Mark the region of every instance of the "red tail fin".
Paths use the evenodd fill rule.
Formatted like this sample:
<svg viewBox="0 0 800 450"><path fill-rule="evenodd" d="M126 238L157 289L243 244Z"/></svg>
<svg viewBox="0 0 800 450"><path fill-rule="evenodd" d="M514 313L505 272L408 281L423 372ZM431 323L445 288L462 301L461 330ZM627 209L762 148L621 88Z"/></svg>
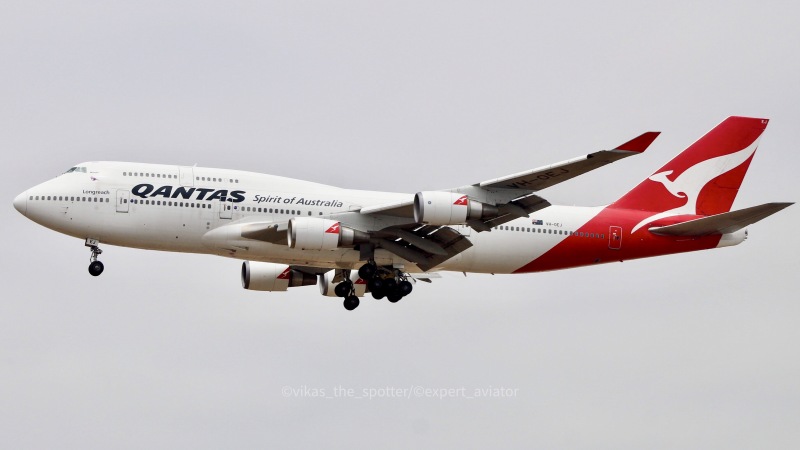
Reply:
<svg viewBox="0 0 800 450"><path fill-rule="evenodd" d="M768 119L738 117L729 117L617 201L610 207L659 212L649 220L677 215L713 215L729 211L757 147L758 141L768 123Z"/></svg>

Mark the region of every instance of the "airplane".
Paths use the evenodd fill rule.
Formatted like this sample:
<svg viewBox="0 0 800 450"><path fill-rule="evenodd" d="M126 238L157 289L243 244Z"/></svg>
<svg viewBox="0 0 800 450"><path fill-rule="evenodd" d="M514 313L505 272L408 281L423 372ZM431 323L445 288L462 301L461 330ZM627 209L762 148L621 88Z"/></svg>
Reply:
<svg viewBox="0 0 800 450"><path fill-rule="evenodd" d="M602 150L550 165L460 187L409 194L344 189L296 179L236 170L127 162L89 162L76 165L57 177L24 191L12 201L15 208L30 220L58 232L81 239L91 251L89 273L96 277L104 271L99 244L163 251L211 254L243 260L240 276L244 289L260 291L285 291L290 288L317 284L322 295L341 297L346 310L354 310L368 291L376 299L395 303L412 292L416 281L430 282L443 271L514 274L556 270L737 245L747 239L747 227L794 203L769 203L734 211L730 209L769 120L730 116L620 198L607 206L586 207L553 205L538 194L542 190L624 158L643 153L660 133L649 131L610 150Z"/></svg>

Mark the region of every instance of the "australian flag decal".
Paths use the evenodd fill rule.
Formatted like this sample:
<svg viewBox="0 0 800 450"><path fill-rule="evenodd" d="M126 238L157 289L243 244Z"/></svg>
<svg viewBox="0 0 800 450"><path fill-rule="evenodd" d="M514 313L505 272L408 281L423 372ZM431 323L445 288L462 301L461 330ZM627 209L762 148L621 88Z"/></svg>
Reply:
<svg viewBox="0 0 800 450"><path fill-rule="evenodd" d="M532 219L532 225L543 225L543 220Z"/></svg>

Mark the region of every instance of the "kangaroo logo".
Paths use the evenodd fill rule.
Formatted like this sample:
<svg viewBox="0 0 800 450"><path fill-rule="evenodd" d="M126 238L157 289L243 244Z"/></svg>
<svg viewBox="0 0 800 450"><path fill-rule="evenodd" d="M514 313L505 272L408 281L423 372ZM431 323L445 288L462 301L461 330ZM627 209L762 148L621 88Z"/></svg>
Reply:
<svg viewBox="0 0 800 450"><path fill-rule="evenodd" d="M328 228L325 232L326 233L338 234L340 230L340 223L338 222L336 222Z"/></svg>
<svg viewBox="0 0 800 450"><path fill-rule="evenodd" d="M673 173L673 169L657 173L649 177L649 180L662 184L669 193L678 198L684 198L688 201L683 205L670 210L658 213L645 219L632 228L632 234L646 224L662 218L680 215L692 215L697 214L697 204L701 190L712 180L738 167L750 158L756 150L758 139L747 147L734 153L729 154L709 159L696 164L686 170L672 181L667 177Z"/></svg>

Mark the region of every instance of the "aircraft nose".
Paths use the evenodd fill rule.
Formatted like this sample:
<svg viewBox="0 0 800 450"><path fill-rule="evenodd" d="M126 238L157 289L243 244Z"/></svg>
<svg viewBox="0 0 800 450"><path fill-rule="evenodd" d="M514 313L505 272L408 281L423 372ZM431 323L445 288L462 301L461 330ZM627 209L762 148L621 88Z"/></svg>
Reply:
<svg viewBox="0 0 800 450"><path fill-rule="evenodd" d="M23 192L14 199L13 204L16 210L20 212L21 214L26 215L27 209L27 196L26 192Z"/></svg>

